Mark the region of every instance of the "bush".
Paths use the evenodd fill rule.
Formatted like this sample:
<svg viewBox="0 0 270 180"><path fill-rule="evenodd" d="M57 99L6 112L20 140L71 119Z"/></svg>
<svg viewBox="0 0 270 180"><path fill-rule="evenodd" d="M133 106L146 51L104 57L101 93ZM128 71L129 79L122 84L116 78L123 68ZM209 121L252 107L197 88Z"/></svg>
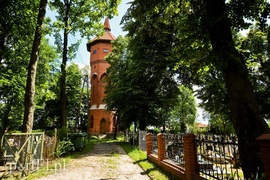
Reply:
<svg viewBox="0 0 270 180"><path fill-rule="evenodd" d="M53 137L55 132L54 130L48 130L44 132L46 133L45 134L48 136Z"/></svg>
<svg viewBox="0 0 270 180"><path fill-rule="evenodd" d="M58 143L56 149L55 154L57 158L58 158L72 150L73 146L74 146L72 142L68 139L67 140L63 140Z"/></svg>
<svg viewBox="0 0 270 180"><path fill-rule="evenodd" d="M68 138L68 129L64 127L63 127L59 129L58 129L57 133L60 140L61 141L62 141Z"/></svg>

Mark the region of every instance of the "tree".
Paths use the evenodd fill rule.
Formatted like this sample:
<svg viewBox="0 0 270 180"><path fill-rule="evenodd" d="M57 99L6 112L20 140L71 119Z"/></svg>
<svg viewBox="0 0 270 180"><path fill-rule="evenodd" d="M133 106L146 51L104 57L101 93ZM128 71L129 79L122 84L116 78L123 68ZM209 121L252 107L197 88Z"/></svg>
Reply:
<svg viewBox="0 0 270 180"><path fill-rule="evenodd" d="M59 72L54 70L55 67L59 67L57 63L57 59L58 57L55 48L50 45L48 39L43 38L40 49L36 80L35 93L35 104L34 125L34 129L45 129L49 127L53 128L58 126L57 123L57 113L52 113L51 110L55 112L61 111L54 106L59 106L59 103L55 102L57 98L58 91L58 87L57 82L59 78ZM56 114L56 116L51 116L52 114ZM53 101L55 103L49 103Z"/></svg>
<svg viewBox="0 0 270 180"><path fill-rule="evenodd" d="M245 57L236 49L233 37L232 29L238 31L242 28L246 28L250 25L244 21L245 18L250 19L255 19L259 17L265 18L269 15L264 10L269 6L263 1L253 1L249 0L241 1L236 0L230 1L217 0L191 1L155 1L145 1L137 0L132 3L124 19L126 30L129 30L129 35L135 38L149 38L158 37L161 42L163 36L156 36L158 31L159 35L163 35L161 31L174 34L176 39L171 39L171 45L174 56L167 56L176 58L178 63L175 63L180 79L183 83L191 83L195 84L200 80L210 82L206 79L200 79L201 75L210 73L213 66L218 74L217 78L224 82L229 110L229 116L239 140L239 149L242 166L245 178L254 178L259 166L261 175L263 169L260 157L258 155L259 149L255 139L263 133L269 132L269 129L260 112L255 96L252 83L249 78L248 70L245 63ZM152 44L147 47L145 45L144 53L150 47L157 41L152 41ZM171 27L169 30L165 27Z"/></svg>
<svg viewBox="0 0 270 180"><path fill-rule="evenodd" d="M128 45L128 39L120 36L113 42L113 48L112 53L110 53L106 59L109 62L110 66L107 71L109 77L107 85L105 88L106 97L105 95L104 102L105 100L107 104L107 109L110 110L116 111L118 120L118 124L127 129L133 121L138 121L137 117L132 115L132 111L137 111L135 105L139 102L140 96L136 96L137 92L134 87L131 87L130 78L131 80L131 74L129 70L133 70L129 66L132 62L130 58L129 52L126 48Z"/></svg>
<svg viewBox="0 0 270 180"><path fill-rule="evenodd" d="M231 121L225 117L220 114L212 114L211 113L209 122L210 128L210 130L209 131L216 134L222 134L226 135L227 134L231 134L235 132L232 125Z"/></svg>
<svg viewBox="0 0 270 180"><path fill-rule="evenodd" d="M269 29L263 29L257 24L252 26L249 31L246 37L241 36L237 42L237 46L242 53L247 57L246 64L250 74L251 80L255 90L256 96L259 102L260 110L262 114L265 119L269 120L270 116L268 109L270 108L270 103L268 95L269 91L268 85L270 82L270 75L269 71L270 67L270 61L268 60L269 54L269 47L270 49L269 40Z"/></svg>
<svg viewBox="0 0 270 180"><path fill-rule="evenodd" d="M180 91L180 95L179 93L177 100L176 98L177 103L176 104L173 108L171 112L170 120L177 121L179 122L179 130L182 132L186 132L188 124L189 125L193 125L196 118L196 112L197 114L195 99L191 90L186 87L182 85L182 86L179 87Z"/></svg>
<svg viewBox="0 0 270 180"><path fill-rule="evenodd" d="M68 61L75 57L75 52L78 48L79 42L69 45L68 40L68 35L74 35L79 32L82 37L90 38L91 35L95 35L99 31L104 27L99 23L104 16L112 17L111 16L117 13L117 7L120 1L118 0L91 1L83 0L53 0L50 4L51 10L56 10L57 14L56 18L56 22L54 22L54 29L56 41L56 45L58 46L58 50L62 53L61 74L60 79L60 94L61 110L60 123L62 127L67 127L67 112L66 81L66 66ZM63 36L59 35L62 31Z"/></svg>
<svg viewBox="0 0 270 180"><path fill-rule="evenodd" d="M22 123L24 106L23 103L25 89L26 75L26 67L30 58L31 46L33 39L35 30L38 5L39 5L39 1L21 1L19 2L11 0L12 1L5 1L1 2L0 19L0 102L1 134L7 129L19 129Z"/></svg>
<svg viewBox="0 0 270 180"><path fill-rule="evenodd" d="M244 57L235 47L233 39L232 40L231 23L228 13L226 9L226 5L224 1L213 1L209 0L202 4L204 9L203 13L199 15L203 20L201 28L204 28L207 33L210 42L212 46L212 55L214 59L212 60L222 73L225 83L229 100L229 104L231 119L232 122L239 140L239 151L245 178L254 178L260 166L262 170L262 163L258 154L259 148L255 139L264 133L269 132L269 128L260 113L258 105L256 101L251 82L248 76L248 72L245 63ZM252 3L248 1L246 2L256 6L258 2ZM249 154L254 154L254 156L248 156ZM249 8L251 5L246 4ZM239 3L237 7L241 7ZM197 7L194 3L193 5Z"/></svg>
<svg viewBox="0 0 270 180"><path fill-rule="evenodd" d="M179 90L170 70L172 67L169 58L168 61L166 55L170 53L170 49L166 49L166 51L160 51L158 50L171 46L167 46L166 42L170 43L169 39L172 38L170 34L160 41L156 37L146 38L149 36L142 33L144 37L138 36L138 39L131 39L130 43L124 42L120 43L122 39L118 38L113 46L113 51L107 59L111 65L108 70L108 74L110 79L106 91L107 96L106 99L107 105L110 110L116 110L122 122L124 122L125 126L129 126L132 122L136 122L139 126L139 130L145 130L147 125L156 125L161 123L158 118L160 115L160 109L169 110L176 103L175 98L177 97ZM153 42L155 45L150 47Z"/></svg>
<svg viewBox="0 0 270 180"><path fill-rule="evenodd" d="M67 116L69 120L68 122L74 126L71 128L75 128L78 110L79 106L78 102L80 102L80 95L82 84L82 73L79 68L77 64L72 63L72 64L67 67L67 72L66 76L67 86L67 108L68 112Z"/></svg>
<svg viewBox="0 0 270 180"><path fill-rule="evenodd" d="M37 22L34 39L32 49L30 60L28 68L27 84L26 85L25 98L24 107L25 105L24 118L22 132L31 132L33 127L34 109L34 102L35 86L36 72L38 57L39 50L42 36L42 26L44 19L46 11L47 4L47 0L40 0L39 13L38 12Z"/></svg>

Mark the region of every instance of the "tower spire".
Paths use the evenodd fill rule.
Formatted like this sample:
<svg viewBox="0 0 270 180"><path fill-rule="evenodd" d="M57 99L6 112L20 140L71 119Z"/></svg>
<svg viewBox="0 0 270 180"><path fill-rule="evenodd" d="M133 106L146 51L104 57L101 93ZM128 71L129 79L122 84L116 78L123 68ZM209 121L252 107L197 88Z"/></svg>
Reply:
<svg viewBox="0 0 270 180"><path fill-rule="evenodd" d="M105 31L109 31L110 33L111 29L109 21L109 18L108 17L105 19L104 26Z"/></svg>

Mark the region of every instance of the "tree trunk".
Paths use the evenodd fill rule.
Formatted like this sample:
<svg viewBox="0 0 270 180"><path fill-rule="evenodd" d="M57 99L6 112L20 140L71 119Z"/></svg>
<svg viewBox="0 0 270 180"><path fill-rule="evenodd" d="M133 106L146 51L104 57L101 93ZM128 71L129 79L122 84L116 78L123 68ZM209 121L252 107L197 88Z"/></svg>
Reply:
<svg viewBox="0 0 270 180"><path fill-rule="evenodd" d="M22 131L25 132L31 132L33 127L34 109L34 104L35 86L36 70L37 68L38 54L40 46L42 34L42 26L46 11L47 1L48 0L40 0L39 13L38 15L37 22L34 39L32 49L30 60L28 68L27 82L26 87L25 97L24 106L25 104L24 117Z"/></svg>
<svg viewBox="0 0 270 180"><path fill-rule="evenodd" d="M269 132L269 128L259 112L259 108L255 100L252 84L248 78L248 72L244 62L244 58L235 48L231 31L231 25L227 15L225 1L223 0L206 0L205 3L206 11L205 24L213 48L213 52L217 57L216 66L220 68L223 74L229 99L229 105L231 116L231 120L238 136L239 150L242 167L244 173L245 179L254 179L259 170L259 176L263 169L261 159L259 155L259 148L256 142L257 137L264 133Z"/></svg>
<svg viewBox="0 0 270 180"><path fill-rule="evenodd" d="M145 131L144 130L146 129L147 123L148 113L147 115L149 108L150 107L146 104L143 104L142 109L141 108L142 113L139 117L139 130Z"/></svg>
<svg viewBox="0 0 270 180"><path fill-rule="evenodd" d="M61 127L67 128L67 106L66 87L66 72L67 56L68 38L68 19L70 10L70 6L69 2L66 2L65 7L66 5L66 13L64 19L65 26L64 31L64 36L63 51L61 68L61 72L60 87L60 96L61 108L61 112L60 121Z"/></svg>

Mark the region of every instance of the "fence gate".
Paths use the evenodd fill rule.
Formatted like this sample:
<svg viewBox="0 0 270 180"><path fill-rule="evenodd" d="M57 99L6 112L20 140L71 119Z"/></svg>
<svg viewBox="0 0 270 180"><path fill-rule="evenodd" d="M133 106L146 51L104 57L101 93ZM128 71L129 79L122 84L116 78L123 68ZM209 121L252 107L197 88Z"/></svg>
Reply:
<svg viewBox="0 0 270 180"><path fill-rule="evenodd" d="M4 151L3 156L7 161L6 165L8 166L8 171L21 171L23 176L28 174L29 172L34 170L42 163L43 159L43 148L44 134L43 132L41 133L5 133L2 138L1 142L1 146Z"/></svg>

